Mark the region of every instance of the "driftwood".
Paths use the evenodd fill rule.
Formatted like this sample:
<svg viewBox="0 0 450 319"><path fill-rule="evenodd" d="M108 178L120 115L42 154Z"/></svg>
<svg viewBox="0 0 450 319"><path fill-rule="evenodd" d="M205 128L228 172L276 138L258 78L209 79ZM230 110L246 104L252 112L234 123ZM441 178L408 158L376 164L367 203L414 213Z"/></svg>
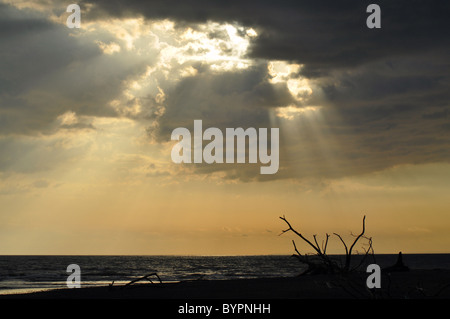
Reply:
<svg viewBox="0 0 450 319"><path fill-rule="evenodd" d="M160 278L157 273L151 273L149 274L148 274L139 278L133 280L126 284L125 287L129 286L139 281L143 280L147 280L151 283L153 283L153 281L148 277L152 276L156 276L161 284L162 282Z"/></svg>
<svg viewBox="0 0 450 319"><path fill-rule="evenodd" d="M161 284L162 282L162 281L158 275L157 273L151 273L133 280L122 286L121 287L121 288L125 288L130 286L136 283L137 282L144 280L148 280L149 282L153 284L153 281L148 277L155 276L158 278L158 279ZM110 289L113 288L114 282L114 280L109 286Z"/></svg>
<svg viewBox="0 0 450 319"><path fill-rule="evenodd" d="M339 238L345 249L345 265L341 266L339 265L327 255L326 251L330 235L327 232L325 240L320 247L316 235L313 235L313 242L309 240L303 235L292 227L288 220L283 216L279 218L287 224L288 228L282 231L281 235L290 231L297 235L305 242L315 250L316 254L313 259L311 256L301 254L297 248L294 240L292 241L296 254L292 255L295 257L302 263L306 264L309 268L301 274L309 273L313 274L320 273L348 273L360 267L371 252L373 256L372 238L364 236L365 232L365 216L363 217L362 230L360 234L356 236L349 248L340 235L336 233L333 234ZM365 254L358 266L351 268L351 262L352 252L356 244L362 238L367 239L369 248L365 250Z"/></svg>

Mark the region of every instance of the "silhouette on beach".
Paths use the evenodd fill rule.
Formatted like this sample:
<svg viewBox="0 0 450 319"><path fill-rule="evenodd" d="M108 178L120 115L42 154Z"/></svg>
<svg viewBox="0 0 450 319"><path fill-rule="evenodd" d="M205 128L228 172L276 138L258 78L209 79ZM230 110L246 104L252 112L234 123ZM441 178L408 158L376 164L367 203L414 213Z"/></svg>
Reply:
<svg viewBox="0 0 450 319"><path fill-rule="evenodd" d="M385 270L389 272L398 272L409 271L409 267L406 266L403 262L402 254L403 253L399 252L396 263L392 266L386 268Z"/></svg>

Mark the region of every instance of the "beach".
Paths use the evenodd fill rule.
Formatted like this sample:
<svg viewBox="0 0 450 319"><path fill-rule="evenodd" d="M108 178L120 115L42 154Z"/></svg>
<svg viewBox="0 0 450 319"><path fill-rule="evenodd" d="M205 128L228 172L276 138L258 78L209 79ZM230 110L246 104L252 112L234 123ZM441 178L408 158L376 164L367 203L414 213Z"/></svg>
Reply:
<svg viewBox="0 0 450 319"><path fill-rule="evenodd" d="M434 269L436 270L413 270L402 272L382 273L381 280L381 288L367 289L366 280L369 274L363 273L356 273L349 275L308 275L292 277L219 280L190 280L167 283L137 283L130 285L107 285L100 287L93 287L69 289L60 289L24 294L1 295L0 299L161 299L181 299L185 300L202 299L356 299L445 299L450 298L450 270Z"/></svg>

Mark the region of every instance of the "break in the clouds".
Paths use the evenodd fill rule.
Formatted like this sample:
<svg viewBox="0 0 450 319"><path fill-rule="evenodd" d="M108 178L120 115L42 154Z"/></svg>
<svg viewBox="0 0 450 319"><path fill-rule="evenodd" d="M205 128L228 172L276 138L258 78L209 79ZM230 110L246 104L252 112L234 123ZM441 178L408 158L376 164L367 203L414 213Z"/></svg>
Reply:
<svg viewBox="0 0 450 319"><path fill-rule="evenodd" d="M82 29L68 29L65 25L65 4L55 1L23 1L0 4L0 30L0 128L2 153L27 147L22 140L45 135L66 139L66 135L98 130L97 119L129 120L146 132L148 143L164 144L170 141L170 131L181 126L191 128L195 119L202 119L205 127L280 127L280 171L271 177L259 176L257 167L249 165L196 165L176 172L188 174L223 173L223 178L243 180L270 178L339 177L382 170L397 165L448 161L449 157L449 44L447 39L449 3L441 1L377 1L382 10L382 28L372 30L365 27L367 1L229 1L225 2L119 1L79 1L82 11ZM2 159L1 170L15 161ZM16 146L13 139L22 139Z"/></svg>
<svg viewBox="0 0 450 319"><path fill-rule="evenodd" d="M350 67L383 58L438 49L445 54L449 42L444 40L449 25L448 20L449 3L442 1L394 1L381 0L376 2L382 9L382 29L371 32L366 27L366 7L373 2L348 0L341 1L323 0L313 2L307 1L239 1L215 2L200 0L187 2L171 1L152 1L144 2L137 0L127 1L85 0L80 2L91 9L87 17L94 19L107 19L113 17L123 18L141 16L150 19L172 19L182 25L216 21L220 23L230 23L235 22L260 30L259 34L250 51L250 56L272 60L297 61L305 65L305 70L315 74L322 72L326 73L335 68Z"/></svg>

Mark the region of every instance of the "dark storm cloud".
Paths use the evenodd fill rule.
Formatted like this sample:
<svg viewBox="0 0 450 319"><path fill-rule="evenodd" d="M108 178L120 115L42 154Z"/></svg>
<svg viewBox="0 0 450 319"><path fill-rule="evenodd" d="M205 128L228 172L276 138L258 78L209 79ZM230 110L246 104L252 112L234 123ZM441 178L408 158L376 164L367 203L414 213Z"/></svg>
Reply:
<svg viewBox="0 0 450 319"><path fill-rule="evenodd" d="M0 94L5 93L9 95L18 95L36 84L45 74L66 64L70 61L71 54L74 50L72 43L68 41L67 37L62 37L62 32L56 26L41 15L34 12L26 11L22 12L10 6L0 3L0 18L1 36L0 65L2 71L0 75Z"/></svg>
<svg viewBox="0 0 450 319"><path fill-rule="evenodd" d="M43 19L45 17L36 15L26 18L22 15L18 15L18 11L14 10L8 5L0 3L0 35L3 39L7 38L11 38L26 32L34 31L35 33L51 29L53 24Z"/></svg>
<svg viewBox="0 0 450 319"><path fill-rule="evenodd" d="M63 25L50 22L46 16L34 10L19 10L14 7L0 3L0 22L2 31L0 37L0 135L17 134L53 133L55 119L69 110L80 116L118 116L115 110L107 104L121 92L122 84L128 77L142 72L152 60L143 61L125 53L120 56L105 56L93 39L71 36L71 30ZM101 35L101 40L108 41L107 35ZM83 129L89 126L78 124L79 129Z"/></svg>
<svg viewBox="0 0 450 319"><path fill-rule="evenodd" d="M235 23L256 29L258 35L251 43L248 56L258 62L248 69L214 73L208 66L195 66L198 75L184 78L172 87L165 89L164 114L156 117L157 124L148 131L159 141L168 141L173 129L181 126L191 128L194 119L202 119L205 127L272 127L267 110L294 103L285 84L270 84L266 61L283 60L304 65L299 73L291 77L308 77L315 89L307 103L321 106L321 123L301 119L295 136L282 146L279 173L273 176L260 176L254 167L215 165L197 166L197 172L208 174L218 170L226 171L227 178L240 180L283 178L293 177L292 171L298 171L300 176L338 177L356 173L366 173L401 164L448 161L450 157L449 122L450 44L448 40L450 1L389 1L385 0L369 1L251 1L190 1L84 0L79 2L82 9L82 21L107 20L111 18L144 17L148 19L171 19L181 28L209 21ZM117 57L99 60L99 48L91 42L81 43L68 38L66 28L52 24L42 17L1 4L0 81L0 133L37 132L43 130L59 115L70 109L80 115L117 116L112 109L104 106L120 91L121 81L143 69L140 64L125 63ZM375 2L381 6L381 29L367 29L366 24L366 6ZM209 32L209 38L227 39L225 32ZM75 62L83 67L71 73L65 68ZM52 94L44 95L29 91L37 88ZM121 53L123 60L133 61L134 57ZM58 76L47 78L53 72L60 72Z"/></svg>
<svg viewBox="0 0 450 319"><path fill-rule="evenodd" d="M0 75L0 132L4 134L12 133L25 134L48 129L50 123L67 109L67 105L62 105L62 101L57 99L58 93L53 86L46 89L46 93L37 93L33 96L29 96L30 92L42 89L49 77L75 60L76 56L86 59L90 59L100 53L98 49L92 46L77 46L77 41L68 37L66 30L50 22L44 17L35 12L29 11L20 11L10 6L0 4L2 30L10 30L1 33L0 52L0 67L2 71Z"/></svg>
<svg viewBox="0 0 450 319"><path fill-rule="evenodd" d="M450 158L450 138L444 129L449 120L445 115L449 107L450 63L442 55L424 52L413 56L395 57L370 63L348 70L335 71L320 80L323 93L330 106L323 113L331 138L339 142L340 147L333 154L339 169L333 170L333 174L341 174L345 175L371 172L402 164L417 164L435 162L447 162Z"/></svg>
<svg viewBox="0 0 450 319"><path fill-rule="evenodd" d="M205 22L209 20L223 22L236 22L259 29L259 36L253 44L250 56L275 60L296 61L306 65L303 74L310 76L317 76L336 68L352 67L389 56L396 56L413 52L429 51L438 48L448 51L447 31L450 27L448 16L450 9L450 3L446 1L389 1L385 0L375 1L382 9L382 29L371 30L366 27L366 7L374 1L336 1L332 0L310 1L190 1L108 1L104 0L92 1L82 1L96 5L88 14L88 18L143 16L150 19L170 18L181 23L189 23Z"/></svg>
<svg viewBox="0 0 450 319"><path fill-rule="evenodd" d="M300 174L337 177L354 173L365 173L401 164L449 161L450 140L447 136L449 124L448 112L450 97L450 66L449 62L450 43L448 39L450 3L446 1L229 1L225 2L195 1L186 2L152 1L145 3L138 1L84 1L96 4L90 14L91 19L103 19L108 17L143 16L149 19L169 18L181 25L208 21L235 22L256 29L259 36L250 44L249 57L271 60L282 60L304 64L298 76L309 77L318 89L309 100L310 104L327 105L320 111L324 121L321 125L304 122L299 127L295 147L284 145L296 155L294 160L283 158L278 178L289 176L289 168L304 167ZM215 88L206 76L184 80L168 99L167 112L161 119L160 130L169 129L181 122L182 114L187 120L196 117L235 120L231 114L235 114L239 120L252 117L263 125L268 123L267 117L258 117L243 99L228 115L220 113L227 109L220 93L230 97L231 92L225 83L231 83L222 77L214 79L224 85ZM366 24L366 8L371 3L377 3L381 8L381 29L367 29ZM322 137L322 149L329 150L323 153L313 137L319 132ZM260 105L272 98L261 93ZM247 169L242 169L237 175L249 178ZM199 95L193 92L200 86L206 89ZM234 173L228 169L230 179ZM329 168L325 163L334 162ZM185 105L192 102L201 105ZM210 170L203 167L198 170Z"/></svg>

